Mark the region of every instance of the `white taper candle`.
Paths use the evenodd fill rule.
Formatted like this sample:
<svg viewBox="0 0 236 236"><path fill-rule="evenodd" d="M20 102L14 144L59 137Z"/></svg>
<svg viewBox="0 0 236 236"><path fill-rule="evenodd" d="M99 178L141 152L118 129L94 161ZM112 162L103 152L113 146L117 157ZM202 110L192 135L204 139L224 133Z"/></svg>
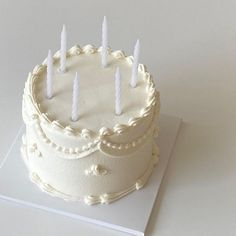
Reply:
<svg viewBox="0 0 236 236"><path fill-rule="evenodd" d="M134 59L132 67L132 75L130 84L132 88L136 87L137 83L138 69L139 61L140 45L139 38L136 42L134 49L134 53L133 55Z"/></svg>
<svg viewBox="0 0 236 236"><path fill-rule="evenodd" d="M79 117L78 108L79 92L79 76L77 72L76 73L74 80L73 85L72 104L72 111L71 115L72 121L77 121Z"/></svg>
<svg viewBox="0 0 236 236"><path fill-rule="evenodd" d="M122 113L121 108L121 78L120 71L119 67L117 67L115 75L115 113L116 115L120 115Z"/></svg>
<svg viewBox="0 0 236 236"><path fill-rule="evenodd" d="M51 50L48 51L47 62L47 72L46 87L46 95L48 99L51 99L53 95L52 92L52 85L53 69L53 61L52 57Z"/></svg>
<svg viewBox="0 0 236 236"><path fill-rule="evenodd" d="M102 66L105 67L107 66L107 62L108 50L108 37L107 20L105 15L103 20L102 27L102 49L101 54Z"/></svg>
<svg viewBox="0 0 236 236"><path fill-rule="evenodd" d="M65 72L66 70L66 60L67 44L67 36L66 27L64 24L62 29L61 36L61 42L60 57L60 70L61 72Z"/></svg>

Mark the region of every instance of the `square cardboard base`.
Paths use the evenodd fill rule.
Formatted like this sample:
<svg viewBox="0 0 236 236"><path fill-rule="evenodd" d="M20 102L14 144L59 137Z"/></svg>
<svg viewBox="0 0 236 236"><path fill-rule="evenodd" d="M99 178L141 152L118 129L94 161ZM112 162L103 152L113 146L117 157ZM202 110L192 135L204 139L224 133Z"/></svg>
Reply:
<svg viewBox="0 0 236 236"><path fill-rule="evenodd" d="M182 119L165 115L161 115L160 120L160 134L157 142L160 148L160 159L158 164L155 168L148 182L143 188L128 195L108 205L102 205L88 206L81 202L67 202L61 199L52 197L40 191L37 186L30 181L28 176L28 172L24 164L20 154L21 137L24 132L24 125L19 131L7 155L0 166L0 199L12 201L23 205L37 208L78 219L83 221L92 223L110 228L135 235L144 235L153 206L159 190L160 185L168 163L177 135Z"/></svg>

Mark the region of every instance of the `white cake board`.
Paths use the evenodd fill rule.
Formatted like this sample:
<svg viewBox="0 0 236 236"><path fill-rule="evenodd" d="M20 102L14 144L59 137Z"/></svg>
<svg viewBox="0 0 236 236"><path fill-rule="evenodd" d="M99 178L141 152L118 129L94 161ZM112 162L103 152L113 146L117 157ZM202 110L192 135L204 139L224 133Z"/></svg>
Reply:
<svg viewBox="0 0 236 236"><path fill-rule="evenodd" d="M160 187L161 181L165 172L177 135L181 122L180 118L165 115L161 115L160 120L160 135L158 139L158 146L159 144L161 154L159 163L155 168L146 186L138 191L135 191L121 199L108 205L102 205L88 206L83 203L77 202L67 202L61 199L52 197L40 191L37 186L30 181L28 176L28 172L24 163L20 155L21 137L24 132L24 125L19 131L7 155L0 166L0 199L8 200L28 206L37 208L78 219L83 221L92 223L110 228L135 235L144 235L152 209Z"/></svg>

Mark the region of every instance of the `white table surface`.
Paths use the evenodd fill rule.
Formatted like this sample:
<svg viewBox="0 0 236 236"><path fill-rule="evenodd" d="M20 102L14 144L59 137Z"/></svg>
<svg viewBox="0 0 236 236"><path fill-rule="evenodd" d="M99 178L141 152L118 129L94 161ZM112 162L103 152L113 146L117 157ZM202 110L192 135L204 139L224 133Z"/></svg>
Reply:
<svg viewBox="0 0 236 236"><path fill-rule="evenodd" d="M159 0L133 1L129 0L112 1L108 0L94 1L90 0L44 1L20 1L0 0L0 66L1 70L0 85L0 161L4 157L15 134L21 123L21 100L24 83L28 73L34 66L45 58L49 47L54 51L59 48L59 37L62 23L67 23L69 45L91 43L99 46L102 15L108 16L110 45L115 49L122 49L131 54L137 36L141 41L141 59L157 79L158 85L161 92L162 112L183 117L184 122L167 172L148 229L147 235L164 236L235 235L236 229L236 82L236 2L219 0L181 0L177 1ZM53 214L0 201L0 235L36 235L62 235L125 235L120 233Z"/></svg>

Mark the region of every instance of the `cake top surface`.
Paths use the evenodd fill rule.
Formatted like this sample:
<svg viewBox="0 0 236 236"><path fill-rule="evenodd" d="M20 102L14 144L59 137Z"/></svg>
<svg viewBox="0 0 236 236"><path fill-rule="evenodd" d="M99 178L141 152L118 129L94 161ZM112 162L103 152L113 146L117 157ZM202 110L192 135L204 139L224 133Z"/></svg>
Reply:
<svg viewBox="0 0 236 236"><path fill-rule="evenodd" d="M66 73L59 72L60 63L58 59L58 52L54 55L53 82L53 97L50 99L46 98L46 62L43 63L43 68L34 82L33 91L33 97L39 108L40 112L45 114L50 121L56 121L65 127L68 126L74 129L80 130L84 128L97 132L102 127L112 128L117 124L127 124L133 118L142 116L143 109L147 108L150 102L150 95L152 95L147 87L150 85L150 74L146 72L143 65L139 65L138 79L136 88L131 88L130 84L132 69L132 57L126 57L121 51L109 52L108 59L108 64L106 68L101 67L101 56L99 50L89 44L82 49L76 46L68 52L66 68ZM72 91L74 78L77 71L79 74L79 102L78 106L79 118L76 122L71 120L72 98ZM122 115L115 115L115 70L119 66L121 74L121 99Z"/></svg>

